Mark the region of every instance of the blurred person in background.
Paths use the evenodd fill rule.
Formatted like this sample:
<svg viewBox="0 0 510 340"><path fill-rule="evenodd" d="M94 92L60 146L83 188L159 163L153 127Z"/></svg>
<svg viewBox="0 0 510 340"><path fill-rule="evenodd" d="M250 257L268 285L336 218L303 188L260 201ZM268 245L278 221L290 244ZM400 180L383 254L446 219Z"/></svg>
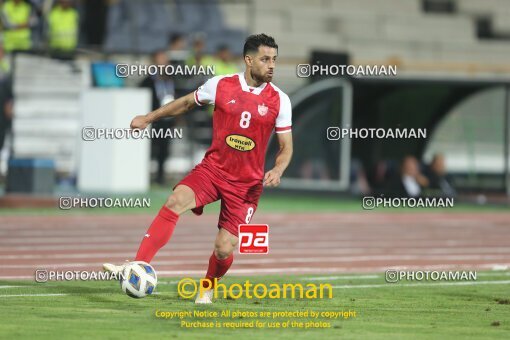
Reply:
<svg viewBox="0 0 510 340"><path fill-rule="evenodd" d="M366 195L372 193L372 189L370 187L365 170L361 161L357 159L353 159L351 163L350 176L350 192L355 195Z"/></svg>
<svg viewBox="0 0 510 340"><path fill-rule="evenodd" d="M447 177L446 172L445 159L444 155L440 154L435 154L431 162L426 169L425 173L428 179L429 183L428 191L432 196L455 197L457 193L450 183Z"/></svg>
<svg viewBox="0 0 510 340"><path fill-rule="evenodd" d="M165 74L157 74L155 75L148 76L141 82L140 87L148 88L151 90L152 106L152 111L174 100L175 98L175 83L173 79ZM161 185L165 184L164 164L169 156L169 139L163 137L151 139L151 154L156 159L158 166L156 176L156 182ZM168 117L157 121L152 124L152 129L163 130L170 129L175 126L175 122L174 118ZM158 50L152 54L152 63L155 65L168 65L168 60L166 51L162 50Z"/></svg>
<svg viewBox="0 0 510 340"><path fill-rule="evenodd" d="M204 57L205 53L205 47L206 47L204 35L202 34L196 34L193 38L192 46L192 50L186 61L186 64L190 66L195 65L202 65L202 58Z"/></svg>
<svg viewBox="0 0 510 340"><path fill-rule="evenodd" d="M327 165L324 160L324 159L319 156L317 157L311 157L307 159L302 163L299 174L301 178L305 179L324 180L329 180L331 177Z"/></svg>
<svg viewBox="0 0 510 340"><path fill-rule="evenodd" d="M42 47L44 42L45 19L44 19L47 12L46 8L48 4L53 2L53 0L27 0L31 7L32 11L32 15L33 21L31 25L31 31L32 49L38 49Z"/></svg>
<svg viewBox="0 0 510 340"><path fill-rule="evenodd" d="M401 163L400 171L400 175L393 181L389 190L392 196L397 197L421 197L424 188L428 187L429 183L428 179L420 173L419 163L414 156L406 156Z"/></svg>
<svg viewBox="0 0 510 340"><path fill-rule="evenodd" d="M28 3L22 0L6 0L1 7L1 16L4 32L3 31L4 39L4 48L6 52L26 50L30 50L32 47L31 26L35 25L35 18L32 13L32 8Z"/></svg>
<svg viewBox="0 0 510 340"><path fill-rule="evenodd" d="M169 64L174 65L184 65L189 55L189 52L187 48L187 41L185 35L178 33L170 35L167 55L169 60Z"/></svg>
<svg viewBox="0 0 510 340"><path fill-rule="evenodd" d="M225 75L237 73L239 71L238 67L234 61L233 62L234 58L230 49L227 45L219 45L215 56L206 56L202 57L200 64L204 66L208 66L210 65L214 66L215 71L215 75Z"/></svg>
<svg viewBox="0 0 510 340"><path fill-rule="evenodd" d="M182 68L186 65L186 61L189 56L189 52L187 48L187 40L186 36L180 33L175 33L170 36L168 48L166 53L167 57L167 64L171 65L175 68ZM197 82L193 82L193 76L190 76L178 74L172 77L176 87L177 91L186 89L186 91L197 86Z"/></svg>
<svg viewBox="0 0 510 340"><path fill-rule="evenodd" d="M59 0L50 12L48 18L49 40L49 45L53 55L64 57L72 57L76 48L78 41L79 15L77 11L73 6L72 0Z"/></svg>
<svg viewBox="0 0 510 340"><path fill-rule="evenodd" d="M10 148L12 145L12 132L11 132L13 113L13 103L12 84L10 74L10 67L5 57L3 48L0 44L0 173L5 174L7 167L7 161L11 152Z"/></svg>
<svg viewBox="0 0 510 340"><path fill-rule="evenodd" d="M99 47L102 46L106 36L107 27L107 18L110 5L116 2L115 0L87 0L85 1L80 1L80 8L82 9L83 19L83 36L85 43L89 46L95 46Z"/></svg>
<svg viewBox="0 0 510 340"><path fill-rule="evenodd" d="M3 46L3 42L0 42L0 83L2 83L7 80L9 80L10 74L10 64L8 59L5 55L5 52Z"/></svg>
<svg viewBox="0 0 510 340"><path fill-rule="evenodd" d="M369 182L374 192L379 194L384 193L388 186L388 182L392 180L395 176L395 172L398 167L390 161L384 160L378 160L372 168L369 174Z"/></svg>

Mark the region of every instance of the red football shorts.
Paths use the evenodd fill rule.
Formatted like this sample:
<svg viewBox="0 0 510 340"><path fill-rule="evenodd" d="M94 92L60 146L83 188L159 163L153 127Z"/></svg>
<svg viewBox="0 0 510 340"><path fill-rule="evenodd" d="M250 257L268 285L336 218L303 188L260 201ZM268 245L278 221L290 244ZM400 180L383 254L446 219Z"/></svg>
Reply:
<svg viewBox="0 0 510 340"><path fill-rule="evenodd" d="M263 190L262 182L253 185L247 185L243 183L235 183L229 182L219 176L201 163L196 166L191 172L176 185L185 185L191 188L195 194L196 208L192 209L193 213L200 216L203 212L203 206L221 199L221 209L218 224L218 228L223 228L232 234L238 237L238 228L239 224L246 224L250 222L256 210L260 196Z"/></svg>

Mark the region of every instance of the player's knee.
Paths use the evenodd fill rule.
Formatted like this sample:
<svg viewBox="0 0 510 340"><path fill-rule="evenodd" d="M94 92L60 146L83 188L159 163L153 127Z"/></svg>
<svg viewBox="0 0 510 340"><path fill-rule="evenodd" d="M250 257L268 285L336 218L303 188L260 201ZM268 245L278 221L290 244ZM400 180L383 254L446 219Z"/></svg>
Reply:
<svg viewBox="0 0 510 340"><path fill-rule="evenodd" d="M165 204L166 207L179 215L183 213L185 210L185 203L181 196L180 195L172 194L167 200Z"/></svg>
<svg viewBox="0 0 510 340"><path fill-rule="evenodd" d="M233 253L235 246L228 240L217 240L215 243L215 253L218 259L225 259L229 257Z"/></svg>
<svg viewBox="0 0 510 340"><path fill-rule="evenodd" d="M233 249L223 248L215 248L215 253L217 258L221 260L228 258L233 253Z"/></svg>

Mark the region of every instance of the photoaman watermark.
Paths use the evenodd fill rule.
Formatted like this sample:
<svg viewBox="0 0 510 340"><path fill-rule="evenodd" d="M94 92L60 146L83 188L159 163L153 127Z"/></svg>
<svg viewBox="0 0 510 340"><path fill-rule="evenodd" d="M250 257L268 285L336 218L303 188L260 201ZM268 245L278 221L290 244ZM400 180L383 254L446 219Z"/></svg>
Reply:
<svg viewBox="0 0 510 340"><path fill-rule="evenodd" d="M179 281L177 287L178 295L185 299L189 299L194 298L198 293L201 298L207 291L212 290L214 298L233 299L246 298L251 299L255 298L260 299L288 299L286 298L314 299L333 298L333 288L331 284L320 284L318 285L311 283L304 285L300 283L270 283L272 284L258 283L254 284L247 280L242 284L236 283L228 285L219 283L217 277L212 281L208 279L204 279L196 280L192 278L184 278Z"/></svg>

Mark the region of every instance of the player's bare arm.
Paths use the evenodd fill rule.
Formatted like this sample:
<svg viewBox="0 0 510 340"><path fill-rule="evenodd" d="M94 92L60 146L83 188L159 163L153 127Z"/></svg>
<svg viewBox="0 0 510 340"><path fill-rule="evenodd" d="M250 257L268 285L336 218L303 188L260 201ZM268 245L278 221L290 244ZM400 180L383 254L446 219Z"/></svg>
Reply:
<svg viewBox="0 0 510 340"><path fill-rule="evenodd" d="M275 166L265 174L263 185L269 187L277 187L280 183L281 177L288 166L292 157L293 149L292 132L282 133L277 135L279 146L279 151L276 157Z"/></svg>
<svg viewBox="0 0 510 340"><path fill-rule="evenodd" d="M194 92L189 93L189 94L175 100L145 115L139 115L134 118L131 123L130 127L133 129L144 129L153 122L165 117L172 117L177 116L186 112L190 110L196 106L194 98Z"/></svg>

